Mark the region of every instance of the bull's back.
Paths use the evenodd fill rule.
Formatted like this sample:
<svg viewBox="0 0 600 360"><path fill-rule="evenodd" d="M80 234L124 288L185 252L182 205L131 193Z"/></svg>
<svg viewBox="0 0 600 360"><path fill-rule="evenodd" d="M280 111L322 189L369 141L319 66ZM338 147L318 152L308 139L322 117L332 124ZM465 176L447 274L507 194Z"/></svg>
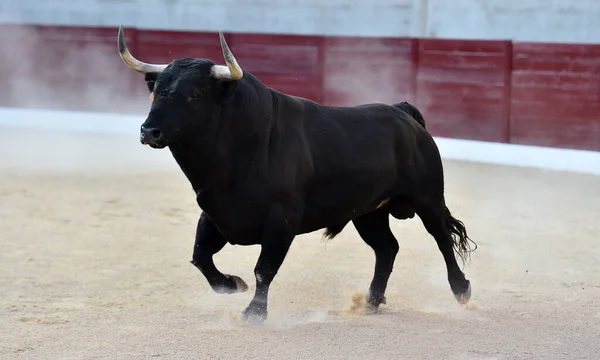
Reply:
<svg viewBox="0 0 600 360"><path fill-rule="evenodd" d="M312 106L307 106L304 129L313 154L318 154L315 158L316 165L323 159L323 166L334 171L339 171L343 168L361 171L383 171L389 168L396 169L406 163L412 161L415 154L413 150L415 144L430 135L419 124L397 108L383 104L371 104L352 107L340 107Z"/></svg>

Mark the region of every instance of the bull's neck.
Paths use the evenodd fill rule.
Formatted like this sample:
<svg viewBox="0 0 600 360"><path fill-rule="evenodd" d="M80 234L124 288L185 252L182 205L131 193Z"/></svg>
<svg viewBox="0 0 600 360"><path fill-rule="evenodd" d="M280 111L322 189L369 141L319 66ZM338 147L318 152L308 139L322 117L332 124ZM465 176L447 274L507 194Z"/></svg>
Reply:
<svg viewBox="0 0 600 360"><path fill-rule="evenodd" d="M197 152L192 149L188 149L184 151L177 149L171 149L171 152L175 160L186 177L191 184L195 192L197 192L214 182L213 177L215 177L215 170L209 164L205 163L202 154Z"/></svg>
<svg viewBox="0 0 600 360"><path fill-rule="evenodd" d="M226 189L229 187L237 187L238 183L248 179L249 174L258 175L264 167L264 163L265 157L260 155L263 151L261 146L247 142L242 146L237 146L220 151L216 150L212 153L190 149L183 151L171 150L173 157L197 194L201 191L213 189Z"/></svg>
<svg viewBox="0 0 600 360"><path fill-rule="evenodd" d="M238 87L238 93L219 111L218 116L213 123L217 125L196 135L182 148L170 148L173 156L196 192L210 188L231 185L237 180L247 178L249 172L254 168L260 173L260 168L264 168L264 163L267 159L269 136L271 129L271 110L272 100L268 91L266 95L251 84L245 83ZM253 87L251 90L244 87Z"/></svg>

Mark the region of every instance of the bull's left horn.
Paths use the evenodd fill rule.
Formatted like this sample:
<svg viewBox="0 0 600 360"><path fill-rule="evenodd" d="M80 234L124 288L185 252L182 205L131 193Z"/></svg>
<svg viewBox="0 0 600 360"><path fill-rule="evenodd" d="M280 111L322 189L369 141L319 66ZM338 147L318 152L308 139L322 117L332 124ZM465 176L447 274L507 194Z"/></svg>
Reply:
<svg viewBox="0 0 600 360"><path fill-rule="evenodd" d="M224 58L227 66L218 65L214 65L212 71L213 77L222 79L237 80L241 79L243 76L243 71L237 62L226 42L226 41L222 32L219 32L220 42L223 53Z"/></svg>
<svg viewBox="0 0 600 360"><path fill-rule="evenodd" d="M129 51L125 43L123 33L123 26L121 25L118 32L118 50L121 58L126 65L130 68L138 72L143 73L160 73L166 68L168 64L151 64L140 61L133 57Z"/></svg>

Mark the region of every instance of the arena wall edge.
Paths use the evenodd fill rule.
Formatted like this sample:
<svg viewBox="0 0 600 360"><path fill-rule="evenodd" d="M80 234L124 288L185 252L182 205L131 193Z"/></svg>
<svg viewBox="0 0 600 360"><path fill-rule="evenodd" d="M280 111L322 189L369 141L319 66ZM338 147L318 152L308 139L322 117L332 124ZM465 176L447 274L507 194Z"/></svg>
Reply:
<svg viewBox="0 0 600 360"><path fill-rule="evenodd" d="M503 143L456 139L434 136L437 145L443 159L528 167L560 171L567 171L586 174L600 175L600 152L596 151L575 150ZM0 126L25 129L34 129L38 131L52 131L86 133L109 135L125 135L133 141L139 141L139 127L144 118L143 115L124 115L120 114L57 110L11 108L0 107ZM171 164L175 164L167 151L153 155L156 159Z"/></svg>

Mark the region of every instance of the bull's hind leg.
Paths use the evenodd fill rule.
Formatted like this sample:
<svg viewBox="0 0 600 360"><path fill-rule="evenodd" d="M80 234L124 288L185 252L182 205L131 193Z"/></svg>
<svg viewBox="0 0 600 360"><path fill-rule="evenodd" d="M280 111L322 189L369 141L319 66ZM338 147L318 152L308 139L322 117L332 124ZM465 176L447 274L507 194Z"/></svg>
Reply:
<svg viewBox="0 0 600 360"><path fill-rule="evenodd" d="M373 249L376 257L374 275L370 286L368 299L367 301L371 310L376 311L381 303L386 304L385 292L387 285L399 247L398 243L391 231L389 225L389 215L386 210L382 209L361 216L353 220L354 225L362 239Z"/></svg>
<svg viewBox="0 0 600 360"><path fill-rule="evenodd" d="M216 267L213 260L213 255L220 251L226 245L226 240L206 214L202 213L198 222L194 249L191 263L199 269L205 277L213 290L218 293L233 293L246 291L248 288L247 284L240 278L236 276L222 274Z"/></svg>
<svg viewBox="0 0 600 360"><path fill-rule="evenodd" d="M448 209L445 205L443 199L430 199L428 202L415 204L416 211L428 232L434 237L445 261L449 284L456 299L462 304L466 304L470 298L471 294L471 288L470 281L466 279L464 274L457 263L454 251L464 260L470 250L470 242L463 224L458 220L452 217Z"/></svg>

